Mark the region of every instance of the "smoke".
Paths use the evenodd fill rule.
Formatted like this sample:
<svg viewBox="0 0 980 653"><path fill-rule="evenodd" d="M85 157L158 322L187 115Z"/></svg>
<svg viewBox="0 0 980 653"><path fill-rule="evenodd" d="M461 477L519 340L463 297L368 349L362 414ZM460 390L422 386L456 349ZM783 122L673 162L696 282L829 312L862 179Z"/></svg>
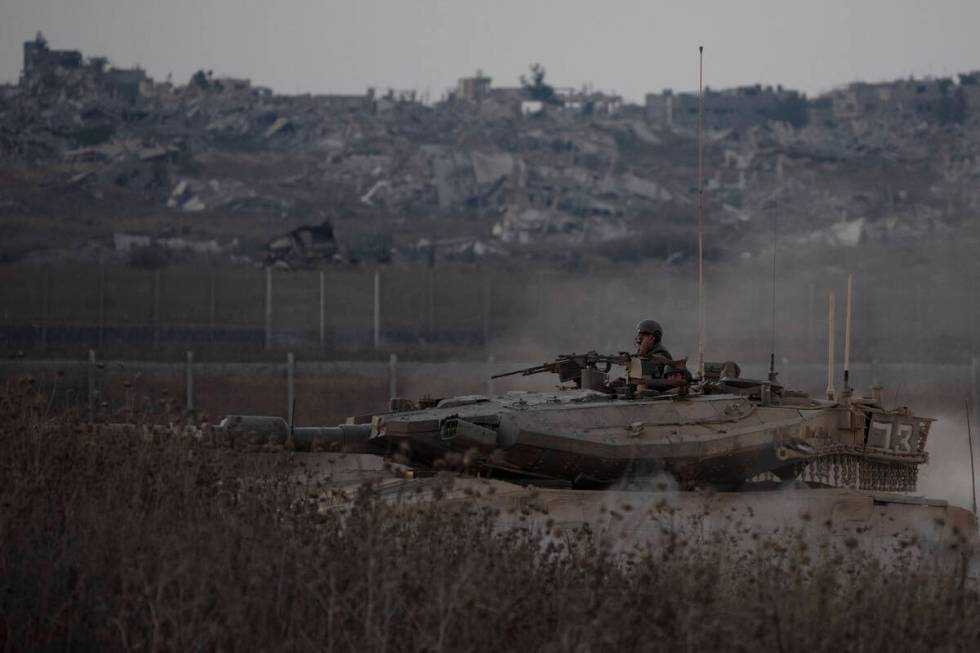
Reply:
<svg viewBox="0 0 980 653"><path fill-rule="evenodd" d="M920 468L917 493L928 498L946 499L950 504L973 510L973 488L976 480L971 470L969 441L965 415L942 414L932 426L927 444L930 462Z"/></svg>
<svg viewBox="0 0 980 653"><path fill-rule="evenodd" d="M829 293L835 292L836 318L835 328L837 377L843 368L845 298L848 273L854 273L851 362L871 364L942 363L968 364L972 354L980 349L980 314L975 305L975 282L980 276L976 261L961 246L925 242L917 243L914 252L898 252L898 245L869 245L853 250L795 246L778 252L775 295L775 339L772 330L773 313L771 251L731 252L726 260L709 262L705 268L706 325L705 356L710 361L736 360L743 367L767 368L769 355L774 346L778 369L795 364L826 364ZM493 347L499 356L552 359L556 354L594 349L608 353L633 349L634 326L642 319L656 319L665 327L664 343L675 357L687 356L692 363L697 355L697 268L691 261L673 266L651 259L629 263L592 263L564 271L537 269L506 288L521 318L497 321ZM864 385L871 385L872 377L858 379Z"/></svg>

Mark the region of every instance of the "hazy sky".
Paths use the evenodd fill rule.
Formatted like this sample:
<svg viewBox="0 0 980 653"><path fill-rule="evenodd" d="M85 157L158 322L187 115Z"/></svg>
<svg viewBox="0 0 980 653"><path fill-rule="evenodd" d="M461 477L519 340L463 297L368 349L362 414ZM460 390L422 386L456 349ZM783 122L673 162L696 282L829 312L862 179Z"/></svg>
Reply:
<svg viewBox="0 0 980 653"><path fill-rule="evenodd" d="M542 62L553 85L574 86L591 83L598 89L618 91L630 100L640 100L645 92L667 87L687 91L697 87L697 45L705 45L705 84L716 88L757 82L801 88L811 95L857 79L873 81L908 76L942 75L980 68L980 0L710 0L678 2L623 0L264 0L0 0L0 81L16 81L22 64L21 44L42 29L53 48L80 49L86 56L103 55L119 66L141 65L154 79L163 80L170 73L183 84L197 68L212 69L217 74L246 77L281 92L362 92L368 87L426 90L436 100L457 78L481 69L499 85L516 85L530 62Z"/></svg>

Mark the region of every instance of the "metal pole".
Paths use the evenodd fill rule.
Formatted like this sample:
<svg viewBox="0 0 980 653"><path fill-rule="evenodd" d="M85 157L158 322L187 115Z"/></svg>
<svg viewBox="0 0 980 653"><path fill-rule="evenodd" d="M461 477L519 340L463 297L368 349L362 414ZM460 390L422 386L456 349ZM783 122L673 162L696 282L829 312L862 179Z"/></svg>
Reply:
<svg viewBox="0 0 980 653"><path fill-rule="evenodd" d="M265 348L268 352L271 348L272 308L272 268L266 267L265 310Z"/></svg>
<svg viewBox="0 0 980 653"><path fill-rule="evenodd" d="M851 327L852 311L852 283L853 275L849 273L847 283L847 289L845 319L844 367L844 375L843 392L849 394L851 390L849 376L850 352Z"/></svg>
<svg viewBox="0 0 980 653"><path fill-rule="evenodd" d="M381 307L380 303L381 279L380 270L376 269L374 275L374 295L373 318L373 337L374 349L378 350L380 347L381 332L380 331L380 315Z"/></svg>
<svg viewBox="0 0 980 653"><path fill-rule="evenodd" d="M153 280L153 347L158 349L160 342L160 270L155 270Z"/></svg>
<svg viewBox="0 0 980 653"><path fill-rule="evenodd" d="M295 362L293 353L289 352L287 355L286 367L287 375L287 405L288 423L291 430L294 423L295 393L294 381L295 373Z"/></svg>
<svg viewBox="0 0 980 653"><path fill-rule="evenodd" d="M325 351L325 273L321 270L319 273L319 340L321 353Z"/></svg>
<svg viewBox="0 0 980 653"><path fill-rule="evenodd" d="M192 351L186 351L186 409L188 413L192 412L194 409L194 382L193 375L194 355Z"/></svg>
<svg viewBox="0 0 980 653"><path fill-rule="evenodd" d="M216 274L214 269L212 267L209 277L209 342L213 344L215 336L216 306Z"/></svg>
<svg viewBox="0 0 980 653"><path fill-rule="evenodd" d="M432 342L435 336L435 277L433 269L430 267L427 273L427 295L426 299L427 309L427 341Z"/></svg>
<svg viewBox="0 0 980 653"><path fill-rule="evenodd" d="M98 345L100 349L104 346L105 314L105 280L104 259L100 254L99 271L99 278L98 289L99 293L98 316L99 321L98 340Z"/></svg>
<svg viewBox="0 0 980 653"><path fill-rule="evenodd" d="M492 377L495 365L495 358L493 354L489 354L487 360L487 393L488 397L494 397L494 381Z"/></svg>
<svg viewBox="0 0 980 653"><path fill-rule="evenodd" d="M815 311L815 286L813 282L808 283L808 302L806 339L807 349L808 353L815 353L814 338L815 331L814 327Z"/></svg>
<svg viewBox="0 0 980 653"><path fill-rule="evenodd" d="M483 344L485 350L489 350L490 346L491 301L492 293L492 280L488 277L485 281L483 299L483 320L482 324L483 328Z"/></svg>
<svg viewBox="0 0 980 653"><path fill-rule="evenodd" d="M828 375L827 396L829 400L834 400L835 390L833 382L834 372L834 357L835 303L835 295L832 291L829 295L828 312Z"/></svg>
<svg viewBox="0 0 980 653"><path fill-rule="evenodd" d="M697 234L698 238L698 364L697 373L699 379L704 380L704 358L705 320L703 266L703 132L703 46L699 46L699 104L698 127L698 226Z"/></svg>
<svg viewBox="0 0 980 653"><path fill-rule="evenodd" d="M47 325L48 321L48 308L49 300L48 296L49 272L47 265L42 269L41 290L41 345L42 351L47 351L48 331Z"/></svg>
<svg viewBox="0 0 980 653"><path fill-rule="evenodd" d="M95 385L96 355L95 350L90 349L88 353L87 379L88 401L88 406L89 420L94 421L95 405L95 398L96 394Z"/></svg>
<svg viewBox="0 0 980 653"><path fill-rule="evenodd" d="M966 401L966 412L967 432L970 456L971 470L972 507L975 516L977 513L976 480L972 432L970 416L970 402ZM973 359L975 364L977 359Z"/></svg>
<svg viewBox="0 0 980 653"><path fill-rule="evenodd" d="M916 340L921 340L923 337L923 319L920 317L925 315L925 300L921 283L916 283L915 288L915 310L913 314L916 316L914 324Z"/></svg>
<svg viewBox="0 0 980 653"><path fill-rule="evenodd" d="M772 220L773 232L773 246L771 270L771 297L770 304L771 312L770 351L768 380L773 384L776 380L777 374L775 371L775 353L776 331L776 281L777 259L778 231L778 224L777 215L774 211Z"/></svg>
<svg viewBox="0 0 980 653"><path fill-rule="evenodd" d="M391 353L389 359L389 368L388 372L389 390L389 399L394 399L397 395L397 354Z"/></svg>

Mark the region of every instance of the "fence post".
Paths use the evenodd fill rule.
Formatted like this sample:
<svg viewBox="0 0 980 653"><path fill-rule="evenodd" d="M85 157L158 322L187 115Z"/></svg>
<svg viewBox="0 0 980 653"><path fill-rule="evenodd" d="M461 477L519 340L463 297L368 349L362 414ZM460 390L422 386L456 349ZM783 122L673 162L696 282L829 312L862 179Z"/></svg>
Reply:
<svg viewBox="0 0 980 653"><path fill-rule="evenodd" d="M482 322L483 330L483 344L485 351L489 350L490 346L491 303L492 281L488 276L485 280L484 287L482 312L483 318Z"/></svg>
<svg viewBox="0 0 980 653"><path fill-rule="evenodd" d="M325 274L323 270L319 270L319 340L321 353L325 352Z"/></svg>
<svg viewBox="0 0 980 653"><path fill-rule="evenodd" d="M90 349L88 353L87 380L88 408L89 420L94 422L96 392L95 385L96 354L95 350Z"/></svg>
<svg viewBox="0 0 980 653"><path fill-rule="evenodd" d="M495 364L495 358L493 354L487 356L487 397L494 397L494 380L492 376L494 372Z"/></svg>
<svg viewBox="0 0 980 653"><path fill-rule="evenodd" d="M153 279L153 345L154 349L159 349L160 341L160 271L155 269Z"/></svg>
<svg viewBox="0 0 980 653"><path fill-rule="evenodd" d="M397 395L397 354L391 353L389 359L388 379L389 391L389 399L394 399Z"/></svg>
<svg viewBox="0 0 980 653"><path fill-rule="evenodd" d="M427 274L426 299L427 317L426 334L427 340L431 343L435 337L435 274L433 268L429 267Z"/></svg>
<svg viewBox="0 0 980 653"><path fill-rule="evenodd" d="M98 289L99 293L98 316L99 321L98 342L98 346L101 350L104 346L105 316L105 271L104 258L100 254L99 265L99 276Z"/></svg>
<svg viewBox="0 0 980 653"><path fill-rule="evenodd" d="M216 303L216 281L214 268L212 266L209 276L209 320L208 324L209 334L209 342L213 344L215 335Z"/></svg>
<svg viewBox="0 0 980 653"><path fill-rule="evenodd" d="M925 315L925 299L922 284L918 281L915 285L915 296L914 315L919 316ZM914 322L915 334L916 339L920 341L923 337L923 324L924 320L920 319L916 319Z"/></svg>
<svg viewBox="0 0 980 653"><path fill-rule="evenodd" d="M294 378L295 376L295 362L293 352L287 353L286 367L287 377L287 407L288 423L291 430L294 424L295 396Z"/></svg>
<svg viewBox="0 0 980 653"><path fill-rule="evenodd" d="M814 337L815 331L814 327L815 309L815 286L813 282L808 282L808 289L807 327L806 334L806 351L811 354L817 351L816 343L814 341Z"/></svg>
<svg viewBox="0 0 980 653"><path fill-rule="evenodd" d="M380 270L376 269L374 273L374 296L373 319L373 337L374 349L378 350L380 347L381 334L380 330L381 310L380 298L381 284L381 277Z"/></svg>
<svg viewBox="0 0 980 653"><path fill-rule="evenodd" d="M192 351L186 351L186 410L189 414L194 411L194 382L193 375L194 355Z"/></svg>
<svg viewBox="0 0 980 653"><path fill-rule="evenodd" d="M47 351L48 333L48 310L49 300L48 296L49 274L49 270L46 265L42 270L41 289L41 347L42 351Z"/></svg>
<svg viewBox="0 0 980 653"><path fill-rule="evenodd" d="M266 267L265 310L265 349L269 350L271 347L272 309L272 271L271 267Z"/></svg>

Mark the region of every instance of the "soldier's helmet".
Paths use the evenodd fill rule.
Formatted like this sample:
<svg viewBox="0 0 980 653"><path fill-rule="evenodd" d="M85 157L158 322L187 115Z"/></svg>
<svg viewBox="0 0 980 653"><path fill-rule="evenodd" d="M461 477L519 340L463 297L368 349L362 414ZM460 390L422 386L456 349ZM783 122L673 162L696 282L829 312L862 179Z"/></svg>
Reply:
<svg viewBox="0 0 980 653"><path fill-rule="evenodd" d="M657 321L650 319L640 321L637 325L636 330L638 334L649 334L653 335L658 339L662 338L663 330L661 326Z"/></svg>

